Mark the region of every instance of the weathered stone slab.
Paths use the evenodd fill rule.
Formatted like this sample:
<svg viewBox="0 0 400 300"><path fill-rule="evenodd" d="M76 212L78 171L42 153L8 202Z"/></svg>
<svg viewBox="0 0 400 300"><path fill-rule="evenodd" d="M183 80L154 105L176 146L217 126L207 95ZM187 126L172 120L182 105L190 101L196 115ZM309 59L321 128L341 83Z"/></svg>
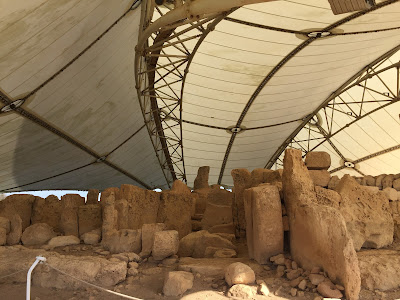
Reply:
<svg viewBox="0 0 400 300"><path fill-rule="evenodd" d="M99 194L99 190L95 189L89 189L88 192L87 197L86 204L98 204L99 200L98 202Z"/></svg>
<svg viewBox="0 0 400 300"><path fill-rule="evenodd" d="M87 232L89 232L96 229L101 227L102 225L102 210L100 204L96 203L97 204L89 204L83 205L78 208L79 233L79 236Z"/></svg>
<svg viewBox="0 0 400 300"><path fill-rule="evenodd" d="M327 187L330 181L330 173L326 170L309 170L310 177L311 177L313 181L316 186Z"/></svg>
<svg viewBox="0 0 400 300"><path fill-rule="evenodd" d="M45 223L36 223L26 228L23 232L21 239L23 244L27 246L34 245L42 245L46 243L51 239L56 236L55 232L53 231L52 227Z"/></svg>
<svg viewBox="0 0 400 300"><path fill-rule="evenodd" d="M192 232L192 224L191 220L193 204L193 198L191 194L182 193L178 193L171 191L163 191L161 197L161 203L157 218L157 223L165 223L168 230L177 230L179 233L179 238L183 237Z"/></svg>
<svg viewBox="0 0 400 300"><path fill-rule="evenodd" d="M347 231L345 220L338 210L330 207L317 204L317 198L313 182L306 167L302 161L301 156L301 151L293 149L285 150L283 181L283 187L285 203L289 220L290 230L290 245L292 258L304 268L310 270L314 267L322 267L324 270L334 282L344 285L346 293L346 298L350 300L358 300L359 296L361 279L358 265L358 261L351 238Z"/></svg>
<svg viewBox="0 0 400 300"><path fill-rule="evenodd" d="M22 229L25 230L31 223L32 209L33 203L35 199L35 196L27 194L15 194L7 197L4 200L0 201L0 216L10 219L14 214L18 214L21 218L22 222Z"/></svg>
<svg viewBox="0 0 400 300"><path fill-rule="evenodd" d="M389 250L370 250L366 251L358 252L358 256L361 274L361 286L372 291L378 290L385 291L396 289L398 288L400 280L400 256L397 251Z"/></svg>
<svg viewBox="0 0 400 300"><path fill-rule="evenodd" d="M194 181L194 184L193 189L195 190L205 188L209 188L209 184L208 183L210 167L208 166L203 166L199 168L198 171L197 175Z"/></svg>
<svg viewBox="0 0 400 300"><path fill-rule="evenodd" d="M350 175L344 175L335 190L342 196L342 201L339 209L346 222L347 229L353 241L354 246L357 251L362 247L371 248L380 248L389 245L393 242L393 233L394 227L391 212L387 198L381 193L374 194L358 184Z"/></svg>
<svg viewBox="0 0 400 300"><path fill-rule="evenodd" d="M233 222L232 214L232 210L231 206L216 205L210 202L208 204L201 222L202 226L202 228L207 230L208 229L214 226L219 225L228 224Z"/></svg>
<svg viewBox="0 0 400 300"><path fill-rule="evenodd" d="M129 210L129 218L128 225L129 229L140 229L144 224L157 223L157 214L159 209L160 203L160 194L154 191L146 190L140 188L136 186L131 185L123 184L120 189L120 195L115 199L124 199L128 202Z"/></svg>
<svg viewBox="0 0 400 300"><path fill-rule="evenodd" d="M58 197L54 196L55 195L50 195L44 199L40 197L35 197L33 204L31 222L32 224L41 223L46 223L52 227L57 231L61 231L60 222L62 206L61 201L59 201Z"/></svg>
<svg viewBox="0 0 400 300"><path fill-rule="evenodd" d="M127 229L123 229L119 230L116 230L109 234L106 239L102 241L103 246L107 249L112 253L132 252L139 253L141 252L141 229L137 230Z"/></svg>
<svg viewBox="0 0 400 300"><path fill-rule="evenodd" d="M386 187L392 188L393 185L394 175L392 174L388 175L387 174L384 178L383 176L382 183L382 189L388 188Z"/></svg>
<svg viewBox="0 0 400 300"><path fill-rule="evenodd" d="M249 252L249 257L255 259L258 263L263 264L267 263L270 257L283 252L283 228L281 203L278 188L274 185L269 184L247 189L244 194L244 198L246 222L246 230L247 244Z"/></svg>
<svg viewBox="0 0 400 300"><path fill-rule="evenodd" d="M366 177L365 175L362 181L362 185L367 186L375 186L376 182L376 181L375 177L371 176L372 175L367 175Z"/></svg>
<svg viewBox="0 0 400 300"><path fill-rule="evenodd" d="M329 206L338 209L341 201L341 197L336 191L328 189L323 188L319 186L316 186L315 188L317 199L317 203L323 205Z"/></svg>
<svg viewBox="0 0 400 300"><path fill-rule="evenodd" d="M392 186L394 186L392 187L398 191L400 191L400 178L398 179L393 180Z"/></svg>
<svg viewBox="0 0 400 300"><path fill-rule="evenodd" d="M328 184L328 189L334 190L335 189L337 185L340 181L339 177L335 175L336 176L332 176Z"/></svg>
<svg viewBox="0 0 400 300"><path fill-rule="evenodd" d="M79 206L85 205L85 199L78 194L67 194L63 196L62 195L61 200L62 209L61 214L60 225L62 232L66 235L73 235L79 238L78 210Z"/></svg>
<svg viewBox="0 0 400 300"><path fill-rule="evenodd" d="M309 170L328 170L331 164L331 159L330 155L326 152L320 151L310 151L312 152L308 152L305 158L305 164Z"/></svg>
<svg viewBox="0 0 400 300"><path fill-rule="evenodd" d="M152 255L155 260L163 260L163 259L176 254L178 252L179 244L179 236L177 230L168 230L166 231L159 231L155 232L154 236L154 240L152 250Z"/></svg>
<svg viewBox="0 0 400 300"><path fill-rule="evenodd" d="M251 177L251 173L246 169L233 169L231 172L234 184L234 200L232 204L232 208L233 222L235 226L235 233L236 237L245 237L245 232L246 224L244 208L244 190L251 187L252 182Z"/></svg>
<svg viewBox="0 0 400 300"><path fill-rule="evenodd" d="M10 231L8 235L7 236L7 245L14 245L19 244L19 243L21 239L23 227L22 224L22 220L18 214L15 214L11 216L10 221Z"/></svg>
<svg viewBox="0 0 400 300"><path fill-rule="evenodd" d="M388 200L392 201L396 201L398 200L397 197L397 191L393 188L387 187L382 190L383 194L388 198Z"/></svg>
<svg viewBox="0 0 400 300"><path fill-rule="evenodd" d="M156 232L162 231L166 229L166 225L163 223L154 223L152 224L144 224L142 227L142 253L149 255L151 253L154 241L154 236Z"/></svg>

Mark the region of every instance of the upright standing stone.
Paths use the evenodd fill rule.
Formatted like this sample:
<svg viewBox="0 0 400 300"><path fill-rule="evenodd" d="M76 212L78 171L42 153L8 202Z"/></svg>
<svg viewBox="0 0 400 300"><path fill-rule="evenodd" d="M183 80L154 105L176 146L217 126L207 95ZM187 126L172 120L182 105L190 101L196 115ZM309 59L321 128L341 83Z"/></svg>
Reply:
<svg viewBox="0 0 400 300"><path fill-rule="evenodd" d="M11 216L10 221L10 228L11 228L10 232L7 236L7 245L14 245L19 244L22 234L22 220L18 214L15 214Z"/></svg>
<svg viewBox="0 0 400 300"><path fill-rule="evenodd" d="M161 231L165 230L166 227L164 223L155 223L151 224L144 224L142 227L142 253L145 255L150 255L153 246L155 233Z"/></svg>
<svg viewBox="0 0 400 300"><path fill-rule="evenodd" d="M355 249L360 251L361 247L374 248L378 248L389 245L393 242L393 237L394 225L388 200L383 193L375 193L371 192L366 188L357 184L357 183L350 175L344 175L335 190L341 195L342 199L339 210L345 219L348 231L353 241Z"/></svg>
<svg viewBox="0 0 400 300"><path fill-rule="evenodd" d="M32 224L41 223L45 223L53 227L57 231L61 231L60 224L61 213L62 207L61 202L55 195L50 195L44 199L40 197L35 197L33 205L31 221Z"/></svg>
<svg viewBox="0 0 400 300"><path fill-rule="evenodd" d="M144 224L149 223L157 223L157 214L159 209L160 203L160 193L154 192L156 191L145 190L133 185L123 184L121 187L119 195L116 199L125 199L128 203L129 210L128 211L129 218L128 221L128 229L140 229Z"/></svg>
<svg viewBox="0 0 400 300"><path fill-rule="evenodd" d="M35 196L27 194L14 194L5 198L4 200L0 201L0 216L5 217L9 219L15 214L19 215L22 221L22 228L23 230L28 227L31 223L32 209L33 203L35 199Z"/></svg>
<svg viewBox="0 0 400 300"><path fill-rule="evenodd" d="M391 174L386 176L382 179L382 189L384 189L388 187L392 188L393 184L394 176L395 175Z"/></svg>
<svg viewBox="0 0 400 300"><path fill-rule="evenodd" d="M78 194L67 194L62 196L61 200L62 208L60 224L61 229L65 235L73 235L79 238L78 219L78 207L85 204L85 199Z"/></svg>
<svg viewBox="0 0 400 300"><path fill-rule="evenodd" d="M258 263L263 264L267 263L270 257L279 254L283 252L283 233L282 210L279 192L277 187L274 185L267 184L247 189L244 194L245 204L244 202L246 221L246 230L247 242L249 253L249 257L255 259Z"/></svg>
<svg viewBox="0 0 400 300"><path fill-rule="evenodd" d="M330 207L317 204L317 199L313 182L306 167L302 161L300 150L288 149L285 152L284 164L283 183L284 198L290 225L290 245L292 258L304 268L310 270L314 267L322 267L329 277L336 280L340 284L344 285L346 293L347 300L358 300L359 296L361 281L358 260L351 238L347 231L345 220L338 210Z"/></svg>
<svg viewBox="0 0 400 300"><path fill-rule="evenodd" d="M95 189L89 189L88 191L86 204L98 204L99 192L99 190Z"/></svg>
<svg viewBox="0 0 400 300"><path fill-rule="evenodd" d="M161 194L161 203L160 208L158 212L157 223L165 223L168 230L177 230L179 233L179 237L180 239L192 232L192 224L191 220L193 207L193 198L191 194L185 193L180 193L172 191L163 191Z"/></svg>
<svg viewBox="0 0 400 300"><path fill-rule="evenodd" d="M234 200L232 204L232 208L233 222L234 223L236 232L235 233L236 237L245 237L246 225L244 206L244 190L251 187L252 182L251 177L251 173L246 169L233 169L231 172L234 184Z"/></svg>
<svg viewBox="0 0 400 300"><path fill-rule="evenodd" d="M195 190L205 188L209 188L209 183L208 183L210 167L208 166L203 166L198 169L197 177L195 178L194 185L193 189Z"/></svg>
<svg viewBox="0 0 400 300"><path fill-rule="evenodd" d="M101 198L102 212L102 240L103 244L107 244L107 240L113 233L117 231L117 212L115 209L115 194L119 192L113 188L109 188L102 192Z"/></svg>
<svg viewBox="0 0 400 300"><path fill-rule="evenodd" d="M115 201L115 208L117 212L117 227L119 230L122 229L129 229L129 216L130 218L129 211L129 205L126 199L120 199Z"/></svg>
<svg viewBox="0 0 400 300"><path fill-rule="evenodd" d="M78 207L79 236L87 232L89 232L96 229L101 228L102 224L102 214L101 207L98 203L96 204L89 204L83 205Z"/></svg>

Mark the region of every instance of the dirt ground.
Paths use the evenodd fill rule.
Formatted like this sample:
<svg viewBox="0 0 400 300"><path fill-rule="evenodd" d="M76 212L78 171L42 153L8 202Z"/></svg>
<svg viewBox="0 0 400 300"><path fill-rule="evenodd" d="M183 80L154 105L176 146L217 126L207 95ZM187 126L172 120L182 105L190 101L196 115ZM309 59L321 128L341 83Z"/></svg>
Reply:
<svg viewBox="0 0 400 300"><path fill-rule="evenodd" d="M180 297L166 297L162 295L162 290L165 274L170 271L178 270L179 262L170 266L166 266L151 260L144 262L139 265L139 274L135 276L130 276L123 282L117 285L113 290L120 293L142 299L156 299L171 300L175 299L194 300L213 299L217 300L222 299L230 299L224 295L228 288L222 275L209 276L205 274L196 273L193 288ZM259 265L253 261L247 259L246 246L244 243L238 243L238 256L237 260L247 263L252 267L256 274L256 279L265 281L270 290L270 294L268 297L257 295L256 300L266 299L277 300L285 299L312 300L319 296L317 292L305 292L303 296L291 297L290 290L289 280L276 277L276 267L271 264L266 266ZM79 290L62 290L51 288L43 288L36 286L32 286L32 300L51 300L55 299L66 300L76 300L81 299L98 300L108 299L113 300L123 299L122 297L110 294L92 287ZM6 281L0 284L0 299L9 300L25 299L26 284ZM62 254L75 255L79 256L86 255L101 256L95 251L100 248L84 245L61 247L53 250ZM360 296L360 300L380 300L385 299L389 300L400 299L400 289L384 293L379 291L369 291L362 289ZM199 262L204 268L211 267L220 264L225 264L231 262L224 259L204 259ZM28 259L26 266L28 269L30 263L35 259L22 258L20 259ZM0 264L6 263L3 258L0 258ZM25 272L18 276L27 276ZM392 249L399 249L395 244Z"/></svg>

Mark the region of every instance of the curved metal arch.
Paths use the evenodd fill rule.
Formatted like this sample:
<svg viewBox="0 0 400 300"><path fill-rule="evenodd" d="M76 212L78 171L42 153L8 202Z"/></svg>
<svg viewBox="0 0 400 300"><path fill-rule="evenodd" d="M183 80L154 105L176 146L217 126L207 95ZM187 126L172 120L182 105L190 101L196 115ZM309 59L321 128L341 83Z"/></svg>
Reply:
<svg viewBox="0 0 400 300"><path fill-rule="evenodd" d="M296 55L303 49L311 43L316 40L324 37L320 36L312 36L299 45L280 61L269 73L263 80L259 85L251 96L238 119L235 127L240 127L250 107L257 97L261 91L270 80L290 59ZM396 2L399 0L389 0L378 4L366 10L357 12L342 19L324 28L321 32L329 32L337 27L368 13L376 10ZM236 133L232 133L231 137L228 143L227 148L221 167L218 182L218 184L221 184L224 175L225 169L236 135ZM279 151L279 155L276 155L278 151L273 156L275 162L276 160L290 142L288 139L286 145L283 149L280 146ZM306 124L311 118L305 118L304 124ZM268 161L266 167L270 168L273 164L270 165Z"/></svg>
<svg viewBox="0 0 400 300"><path fill-rule="evenodd" d="M278 161L286 148L291 146L299 148L303 153L303 158L308 152L313 151L326 142L330 143L335 152L345 161L345 158L331 141L331 138L358 121L384 108L400 101L400 61L378 70L374 70L385 62L400 50L400 44L365 67L359 72L352 77L321 104L313 113L306 117L302 123L288 138L278 149L265 166L265 168L271 168ZM393 69L397 69L397 82L396 93L392 93L389 87L383 82L385 88L384 92L370 89L367 84L368 80L377 76L381 81L380 74ZM347 102L340 97L341 95L354 87L362 87L364 91L369 90L388 98L383 100L371 101L364 100L364 95L360 101L351 101ZM354 119L347 122L335 131L332 130L332 124L335 114L346 114ZM376 156L398 149L398 145L353 161L353 163L361 162ZM310 120L318 116L326 119L327 126L324 128L318 124L310 125ZM379 103L383 105L368 111L362 111L363 105L370 103ZM308 138L301 140L296 137L303 131L308 132ZM330 172L335 172L347 167L343 165ZM350 106L354 104L359 105L357 112ZM310 147L311 141L319 141L316 145ZM346 107L346 111L337 107ZM311 132L316 137L311 137ZM355 171L360 172L359 170L353 168Z"/></svg>
<svg viewBox="0 0 400 300"><path fill-rule="evenodd" d="M186 175L184 159L184 149L182 141L182 101L186 78L192 60L201 43L220 21L237 7L249 4L272 1L274 0L221 0L217 2L213 0L186 1L165 14L162 14L161 10L154 6L153 1L149 0L143 2L141 26L143 30L139 36L138 43L135 49L135 71L136 87L143 117L160 165L168 184L177 179L181 179L186 182ZM191 52L185 46L185 42L197 39L195 46ZM174 92L171 86L181 82L179 95ZM151 23L153 16L157 10L161 17ZM176 33L177 28L185 28ZM175 52L168 52L169 48L175 50ZM185 66L183 74L179 70ZM160 71L168 72L163 76ZM175 113L179 108L179 117ZM179 125L179 135L176 129ZM177 77L171 81L172 76ZM178 49L179 55L175 54Z"/></svg>

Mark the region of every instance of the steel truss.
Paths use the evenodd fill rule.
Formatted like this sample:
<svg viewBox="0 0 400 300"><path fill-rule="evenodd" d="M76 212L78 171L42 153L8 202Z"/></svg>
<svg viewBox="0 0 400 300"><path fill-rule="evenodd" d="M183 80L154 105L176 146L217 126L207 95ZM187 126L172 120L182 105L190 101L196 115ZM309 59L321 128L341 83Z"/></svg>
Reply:
<svg viewBox="0 0 400 300"><path fill-rule="evenodd" d="M136 77L136 86L143 116L156 154L165 177L169 185L177 179L187 182L185 168L182 129L182 113L183 95L186 77L189 71L189 67L194 56L201 43L220 21L224 19L232 10L198 15L192 15L188 8L186 17L161 28L155 27L155 31L149 29L159 21L169 17L168 12L172 13L184 4L180 1L176 1L174 5L169 4L154 7L151 0L143 3L141 30L143 30L136 48L135 73ZM141 45L141 41L147 33L147 39Z"/></svg>
<svg viewBox="0 0 400 300"><path fill-rule="evenodd" d="M335 153L341 158L341 166L337 167L329 172L333 173L346 168L350 168L357 172L362 176L366 175L358 168L358 163L362 162L386 153L397 150L400 146L395 146L355 160L350 160L343 155L338 147L331 139L360 120L380 110L400 101L400 61L394 63L389 60L400 51L400 45L365 68L334 93L315 111L303 119L303 123L286 141L277 151L264 168L270 168L274 166L278 168L283 166L283 153L286 148L295 148L301 150L304 156L311 151L318 151L322 145L332 148ZM389 83L385 78L389 73L392 79L394 73L395 80ZM355 91L360 97L356 99L351 96ZM339 118L339 116L345 116L345 118Z"/></svg>

